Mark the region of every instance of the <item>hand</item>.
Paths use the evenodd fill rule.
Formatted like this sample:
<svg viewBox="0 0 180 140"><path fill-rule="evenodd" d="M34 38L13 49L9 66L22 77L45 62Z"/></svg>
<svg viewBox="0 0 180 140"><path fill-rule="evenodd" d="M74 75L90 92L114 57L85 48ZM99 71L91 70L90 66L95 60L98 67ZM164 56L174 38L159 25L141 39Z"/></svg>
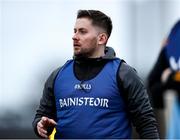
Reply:
<svg viewBox="0 0 180 140"><path fill-rule="evenodd" d="M164 70L161 76L161 81L162 83L166 83L169 77L172 72L173 71L169 68L168 68Z"/></svg>
<svg viewBox="0 0 180 140"><path fill-rule="evenodd" d="M37 124L37 130L40 136L42 136L44 138L48 138L47 132L47 128L50 127L57 125L57 123L52 119L47 118L49 117L42 117L41 119Z"/></svg>

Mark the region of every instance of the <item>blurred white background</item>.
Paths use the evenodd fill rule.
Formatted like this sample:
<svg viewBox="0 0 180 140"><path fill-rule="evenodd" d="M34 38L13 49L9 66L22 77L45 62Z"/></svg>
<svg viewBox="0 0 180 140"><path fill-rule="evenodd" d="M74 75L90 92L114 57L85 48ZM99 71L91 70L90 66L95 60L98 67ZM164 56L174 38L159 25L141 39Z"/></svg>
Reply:
<svg viewBox="0 0 180 140"><path fill-rule="evenodd" d="M72 41L73 29L76 17L77 10L82 9L94 9L101 10L112 18L113 24L113 30L108 45L114 48L118 57L122 58L129 64L136 68L141 78L145 80L155 61L159 53L163 39L167 36L171 28L180 17L180 0L0 0L0 125L1 129L11 127L7 124L10 123L21 128L31 128L31 124L33 117L41 96L44 84L50 73L56 68L62 65L68 59L72 59Z"/></svg>

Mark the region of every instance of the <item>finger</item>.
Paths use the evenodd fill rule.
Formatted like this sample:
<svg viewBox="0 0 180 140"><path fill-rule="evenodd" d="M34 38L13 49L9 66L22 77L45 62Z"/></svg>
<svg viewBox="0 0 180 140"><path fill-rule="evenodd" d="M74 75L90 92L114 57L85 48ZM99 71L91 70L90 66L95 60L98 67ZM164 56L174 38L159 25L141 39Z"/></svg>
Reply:
<svg viewBox="0 0 180 140"><path fill-rule="evenodd" d="M52 119L48 119L49 124L53 125L57 125L57 123Z"/></svg>
<svg viewBox="0 0 180 140"><path fill-rule="evenodd" d="M45 134L40 132L39 135L43 137L43 138L47 138L49 137Z"/></svg>
<svg viewBox="0 0 180 140"><path fill-rule="evenodd" d="M41 121L40 120L37 124L38 127L43 128L44 127Z"/></svg>
<svg viewBox="0 0 180 140"><path fill-rule="evenodd" d="M39 135L45 138L47 138L47 131L42 128L38 127L37 126L37 130L39 134Z"/></svg>
<svg viewBox="0 0 180 140"><path fill-rule="evenodd" d="M45 121L49 118L44 116L43 116L41 119L41 120Z"/></svg>
<svg viewBox="0 0 180 140"><path fill-rule="evenodd" d="M48 119L47 117L42 117L41 120L42 125L45 125L47 123Z"/></svg>
<svg viewBox="0 0 180 140"><path fill-rule="evenodd" d="M47 134L47 130L46 130L43 128L39 128L39 132L45 134Z"/></svg>
<svg viewBox="0 0 180 140"><path fill-rule="evenodd" d="M47 134L47 130L46 129L42 124L40 120L37 125L37 128L40 133L44 133Z"/></svg>

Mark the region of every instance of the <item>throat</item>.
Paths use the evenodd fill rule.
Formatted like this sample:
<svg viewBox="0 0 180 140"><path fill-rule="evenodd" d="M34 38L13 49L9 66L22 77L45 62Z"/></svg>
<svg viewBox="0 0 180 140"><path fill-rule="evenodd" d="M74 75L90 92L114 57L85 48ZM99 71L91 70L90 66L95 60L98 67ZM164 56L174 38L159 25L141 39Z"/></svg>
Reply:
<svg viewBox="0 0 180 140"><path fill-rule="evenodd" d="M77 79L81 81L83 80L84 81L92 79L97 76L97 75L103 68L107 62L107 60L103 60L102 58L85 58L87 59L79 60L75 60L74 67L74 72Z"/></svg>

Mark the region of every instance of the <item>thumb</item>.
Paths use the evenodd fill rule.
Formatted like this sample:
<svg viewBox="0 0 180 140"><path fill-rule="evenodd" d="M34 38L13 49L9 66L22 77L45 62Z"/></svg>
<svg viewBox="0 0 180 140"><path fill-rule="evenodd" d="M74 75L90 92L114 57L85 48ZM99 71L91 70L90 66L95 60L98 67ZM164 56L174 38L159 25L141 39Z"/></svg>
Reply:
<svg viewBox="0 0 180 140"><path fill-rule="evenodd" d="M41 123L44 125L46 125L46 124L48 121L48 117L43 116L41 119Z"/></svg>

